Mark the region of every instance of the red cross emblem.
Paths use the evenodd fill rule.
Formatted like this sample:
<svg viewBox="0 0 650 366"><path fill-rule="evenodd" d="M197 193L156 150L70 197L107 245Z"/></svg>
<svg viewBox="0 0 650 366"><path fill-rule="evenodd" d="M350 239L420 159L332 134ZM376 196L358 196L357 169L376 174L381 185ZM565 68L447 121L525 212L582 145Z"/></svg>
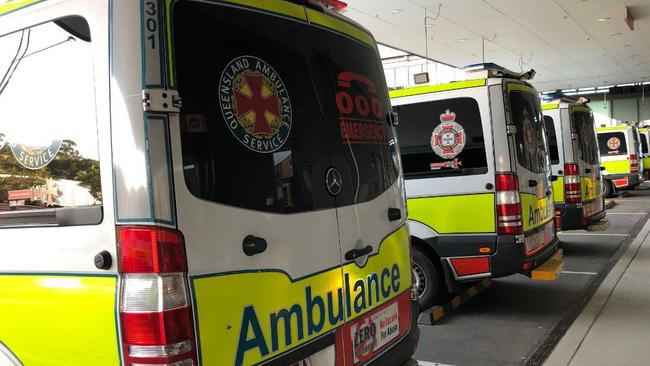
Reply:
<svg viewBox="0 0 650 366"><path fill-rule="evenodd" d="M249 90L243 89L235 90L234 98L237 110L237 120L250 113L253 113L254 119L252 134L256 135L260 134L273 135L274 133L270 123L273 119L270 119L265 115L270 114L278 119L282 118L279 106L279 99L277 90L266 96L263 95L263 83L265 76L261 74L252 74L244 71L243 75Z"/></svg>

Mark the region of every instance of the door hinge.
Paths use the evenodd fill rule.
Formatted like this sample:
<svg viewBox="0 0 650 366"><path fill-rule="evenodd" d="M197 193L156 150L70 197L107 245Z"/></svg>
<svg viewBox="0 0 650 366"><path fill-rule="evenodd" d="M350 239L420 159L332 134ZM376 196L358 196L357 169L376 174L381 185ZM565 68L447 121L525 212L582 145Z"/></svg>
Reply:
<svg viewBox="0 0 650 366"><path fill-rule="evenodd" d="M179 95L178 91L166 89L144 89L142 92L142 98L143 108L145 112L180 112L180 108L182 107L182 101Z"/></svg>
<svg viewBox="0 0 650 366"><path fill-rule="evenodd" d="M515 125L506 125L506 131L508 135L515 135L517 133L517 129Z"/></svg>

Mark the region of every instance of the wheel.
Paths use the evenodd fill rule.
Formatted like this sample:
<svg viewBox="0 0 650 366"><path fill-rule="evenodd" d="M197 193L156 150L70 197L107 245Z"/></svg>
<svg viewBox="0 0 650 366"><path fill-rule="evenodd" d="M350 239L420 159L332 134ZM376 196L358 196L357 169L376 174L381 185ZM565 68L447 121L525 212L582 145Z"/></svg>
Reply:
<svg viewBox="0 0 650 366"><path fill-rule="evenodd" d="M607 180L603 182L604 188L604 192L603 192L605 197L612 197L615 192L611 181L609 180Z"/></svg>
<svg viewBox="0 0 650 366"><path fill-rule="evenodd" d="M434 305L442 291L442 284L440 271L438 266L435 266L431 259L422 251L415 246L413 249L413 265L414 283L413 285L416 291L418 304L420 309L423 310L427 309Z"/></svg>

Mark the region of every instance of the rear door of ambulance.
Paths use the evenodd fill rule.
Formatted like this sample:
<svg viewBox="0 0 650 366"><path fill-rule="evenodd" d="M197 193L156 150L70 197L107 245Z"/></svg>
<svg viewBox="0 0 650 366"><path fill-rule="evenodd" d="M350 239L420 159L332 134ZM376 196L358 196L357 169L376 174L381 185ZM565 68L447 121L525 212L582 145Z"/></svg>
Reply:
<svg viewBox="0 0 650 366"><path fill-rule="evenodd" d="M227 3L180 1L173 6L171 21L177 87L183 100L179 121L171 123L178 227L185 235L200 365L291 365L309 357L313 364L343 365L352 348L351 332L340 332L347 319L369 312L410 289L410 262L405 231L387 218L389 206L405 212L399 198L397 161L390 147L386 126L381 124L388 110L385 87L374 49L369 35L334 17L287 1L261 2L254 8ZM359 245L358 256L369 262L365 267L349 262L343 275L338 222L345 220L357 230L354 245ZM367 292L353 305L357 297L344 286L344 281L354 287L359 281L381 290L375 299ZM344 128L347 138L369 143L360 154L341 139ZM359 110L364 120L355 125L344 124ZM337 205L353 205L368 202L365 207L336 210ZM373 246L372 260L363 255L366 244ZM397 338L391 334L380 345L387 345ZM334 30L344 28L351 34L341 35ZM399 323L399 335L409 326ZM382 258L375 254L382 242ZM391 308L384 315L401 314ZM388 319L385 324L393 325L397 319ZM400 312L407 304L396 304ZM374 208L382 206L382 216Z"/></svg>
<svg viewBox="0 0 650 366"><path fill-rule="evenodd" d="M510 119L515 127L515 153L517 164L517 172L521 197L523 229L525 238L525 253L528 257L541 250L555 238L555 228L553 222L553 201L550 175L549 158L544 123L537 91L525 83L505 82L510 108Z"/></svg>
<svg viewBox="0 0 650 366"><path fill-rule="evenodd" d="M581 183L583 210L584 217L587 218L604 210L602 196L603 192L600 168L600 159L594 122L593 113L589 107L577 105L573 105L569 108L572 134L571 135L574 147L574 159L578 166Z"/></svg>
<svg viewBox="0 0 650 366"><path fill-rule="evenodd" d="M413 311L411 297L411 268L408 230L405 225L406 215L403 194L404 190L395 131L388 117L391 110L387 90L376 44L370 35L359 29L353 30L341 19L323 17L321 13L308 9L307 14L316 29L312 34L311 43L315 49L317 69L335 78L328 84L320 83L321 102L329 123L336 127L342 137L331 139L332 165L325 180L328 191L336 200L343 270L347 324L341 335L345 356L345 365L365 364L385 352L390 352L390 348L410 331Z"/></svg>
<svg viewBox="0 0 650 366"><path fill-rule="evenodd" d="M97 8L106 9L106 4L81 0L70 0L63 6L52 6L36 1L2 2L0 6L0 71L5 77L0 88L0 365L39 365L46 366L87 365L112 366L121 364L116 312L117 275L115 261L95 262L95 256L103 252L102 259L116 258L115 231L111 171L111 141L108 96L108 18Z"/></svg>

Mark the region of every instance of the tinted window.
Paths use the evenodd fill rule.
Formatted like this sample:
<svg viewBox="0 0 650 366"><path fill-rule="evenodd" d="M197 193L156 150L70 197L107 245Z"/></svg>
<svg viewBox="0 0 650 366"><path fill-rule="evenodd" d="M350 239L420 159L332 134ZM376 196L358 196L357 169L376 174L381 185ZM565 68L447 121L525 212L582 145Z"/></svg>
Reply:
<svg viewBox="0 0 650 366"><path fill-rule="evenodd" d="M640 135L642 148L642 152L645 154L647 154L649 153L648 146L647 136L645 133L641 133Z"/></svg>
<svg viewBox="0 0 650 366"><path fill-rule="evenodd" d="M478 104L473 98L456 98L404 105L393 108L399 113L400 122L398 129L403 168L406 177L483 174L487 172L487 163L482 124Z"/></svg>
<svg viewBox="0 0 650 366"><path fill-rule="evenodd" d="M544 116L545 126L547 137L550 158L551 164L559 164L559 155L557 138L553 119L549 116Z"/></svg>
<svg viewBox="0 0 650 366"><path fill-rule="evenodd" d="M588 164L599 164L597 142L592 112L573 112L574 131L577 135L578 152L581 159Z"/></svg>
<svg viewBox="0 0 650 366"><path fill-rule="evenodd" d="M174 40L178 89L183 99L181 139L186 182L191 192L202 199L262 211L288 213L315 210L366 201L376 197L394 183L398 175L398 161L395 155L395 140L386 121L387 105L386 89L376 52L370 47L328 31L284 18L218 5L193 2L178 2L174 9ZM343 191L335 200L326 189L325 176L331 166L340 171ZM206 37L218 38L220 42L205 42Z"/></svg>
<svg viewBox="0 0 650 366"><path fill-rule="evenodd" d="M534 95L528 93L517 91L512 91L510 95L511 117L516 129L515 139L516 143L516 153L519 164L523 167L535 173L542 173L548 171L548 160L547 145L543 120L540 109L538 98Z"/></svg>
<svg viewBox="0 0 650 366"><path fill-rule="evenodd" d="M598 144L601 156L623 155L627 154L627 144L624 132L609 132L605 133L598 133Z"/></svg>
<svg viewBox="0 0 650 366"><path fill-rule="evenodd" d="M50 22L15 33L0 37L0 145L0 226L20 211L41 209L41 214L32 215L34 222L27 219L19 222L23 224L38 224L45 212L51 212L55 217L54 210L42 210L75 207L99 206L103 202L101 192L91 44L78 38L54 23ZM88 27L82 19L77 17L74 24L82 22ZM96 218L89 221L98 222L102 219Z"/></svg>

